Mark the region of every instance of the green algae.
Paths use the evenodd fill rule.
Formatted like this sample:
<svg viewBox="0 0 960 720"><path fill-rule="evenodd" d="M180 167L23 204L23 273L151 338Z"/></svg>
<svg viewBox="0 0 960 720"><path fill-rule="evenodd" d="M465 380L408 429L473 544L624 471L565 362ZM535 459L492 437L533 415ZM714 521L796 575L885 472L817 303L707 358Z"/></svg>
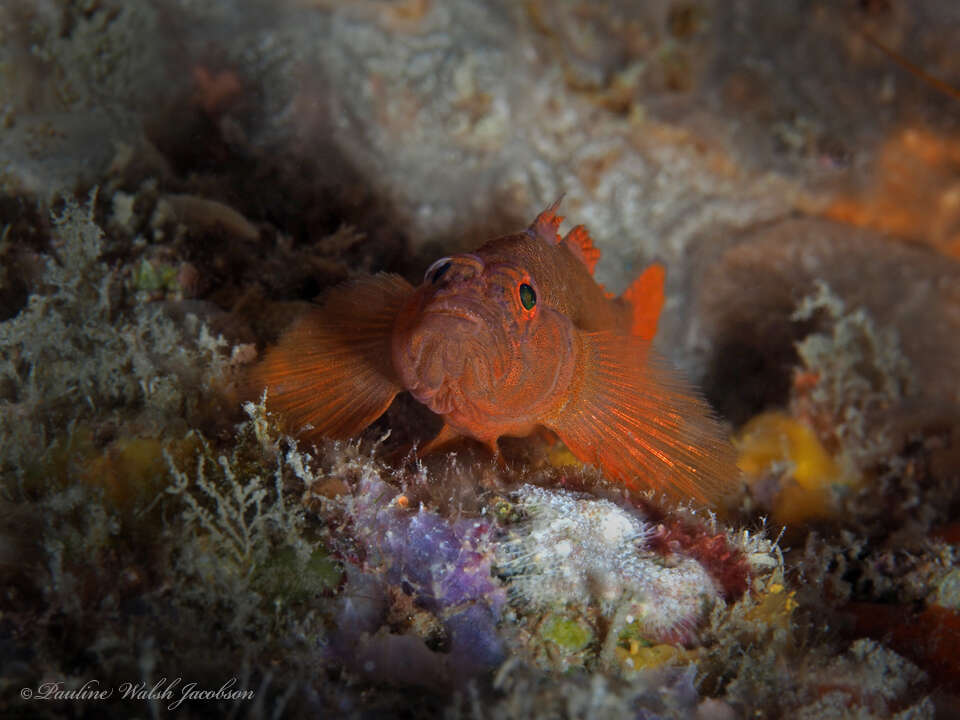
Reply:
<svg viewBox="0 0 960 720"><path fill-rule="evenodd" d="M644 627L640 621L636 619L632 619L624 625L617 637L618 646L625 649L629 649L635 643L641 647L651 647L653 644L647 638L644 633Z"/></svg>
<svg viewBox="0 0 960 720"><path fill-rule="evenodd" d="M543 638L554 643L564 650L571 652L577 652L587 647L592 641L594 637L592 630L576 620L559 616L554 616L541 626L540 633Z"/></svg>
<svg viewBox="0 0 960 720"><path fill-rule="evenodd" d="M307 602L318 596L328 595L338 588L343 578L343 569L327 552L323 547L315 548L304 563L294 547L287 546L274 552L264 564L257 568L251 580L251 585L265 595L284 598L287 602L296 603Z"/></svg>
<svg viewBox="0 0 960 720"><path fill-rule="evenodd" d="M131 279L133 290L146 292L167 291L174 291L180 289L177 278L178 274L177 268L164 264L152 262L144 258L139 265L134 268Z"/></svg>

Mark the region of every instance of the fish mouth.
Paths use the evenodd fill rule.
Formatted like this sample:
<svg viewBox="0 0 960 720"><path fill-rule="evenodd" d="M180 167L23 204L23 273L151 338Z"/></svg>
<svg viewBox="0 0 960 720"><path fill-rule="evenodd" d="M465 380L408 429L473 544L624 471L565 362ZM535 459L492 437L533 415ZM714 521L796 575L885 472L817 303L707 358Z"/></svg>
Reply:
<svg viewBox="0 0 960 720"><path fill-rule="evenodd" d="M449 318L475 324L489 324L494 322L489 305L469 293L438 293L424 310L421 319L421 323L429 323L431 318L440 317Z"/></svg>
<svg viewBox="0 0 960 720"><path fill-rule="evenodd" d="M403 333L394 349L395 363L405 386L417 400L439 414L447 414L460 404L469 388L464 387L465 377L476 378L478 367L486 366L492 353L496 353L496 338L487 320L478 309L464 304L444 304L425 311L416 324Z"/></svg>

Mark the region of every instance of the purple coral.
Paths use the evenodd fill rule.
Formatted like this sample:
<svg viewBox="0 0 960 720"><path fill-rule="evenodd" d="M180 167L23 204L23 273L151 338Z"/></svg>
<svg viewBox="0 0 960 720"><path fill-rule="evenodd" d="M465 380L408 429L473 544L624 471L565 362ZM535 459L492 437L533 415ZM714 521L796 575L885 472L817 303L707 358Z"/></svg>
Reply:
<svg viewBox="0 0 960 720"><path fill-rule="evenodd" d="M416 511L405 510L392 501L400 492L373 476L367 476L361 482L352 502L351 514L355 524L355 537L365 547L367 567L379 567L388 583L401 585L415 596L419 605L431 611L441 611L478 601L485 603L497 616L505 601L505 592L491 573L492 553L489 545L491 525L487 520L466 518L450 520L422 508Z"/></svg>
<svg viewBox="0 0 960 720"><path fill-rule="evenodd" d="M354 529L353 536L363 553L362 566L349 570L337 619L339 628L330 645L334 652L369 679L422 685L455 684L501 663L505 655L495 627L507 594L492 573L491 524L483 519L462 518L451 520L421 508L412 512L395 501L400 492L372 474L366 474L347 503L346 511ZM447 652L434 651L417 635L376 632L386 622L387 603L356 599L357 595L385 597L390 586L412 599L412 606L435 617L442 628L446 639Z"/></svg>

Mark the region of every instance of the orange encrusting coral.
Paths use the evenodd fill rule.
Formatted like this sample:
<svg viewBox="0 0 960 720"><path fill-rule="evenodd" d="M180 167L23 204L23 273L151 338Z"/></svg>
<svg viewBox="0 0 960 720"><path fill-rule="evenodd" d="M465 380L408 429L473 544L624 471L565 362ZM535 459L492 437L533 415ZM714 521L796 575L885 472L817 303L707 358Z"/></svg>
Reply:
<svg viewBox="0 0 960 720"><path fill-rule="evenodd" d="M889 138L881 149L875 174L877 179L874 185L861 194L838 198L824 211L827 217L845 223L877 230L915 242L928 244L947 254L960 258L960 137L939 136L923 128L905 128Z"/></svg>
<svg viewBox="0 0 960 720"><path fill-rule="evenodd" d="M712 503L737 486L737 473L728 436L697 392L650 346L663 300L663 268L648 267L621 298L610 299L591 276L600 254L582 225L561 238L556 204L539 215L527 231L491 240L474 252L441 258L428 269L419 289L394 275L362 278L331 292L324 306L308 314L271 349L251 377L255 392L267 387L269 405L283 413L297 428L308 426L308 436L354 436L386 410L396 394L404 390L445 419L444 427L422 452L433 450L462 435L486 443L495 454L499 436L523 437L543 427L557 434L579 460L597 465L612 478L632 488L651 487L681 497Z"/></svg>

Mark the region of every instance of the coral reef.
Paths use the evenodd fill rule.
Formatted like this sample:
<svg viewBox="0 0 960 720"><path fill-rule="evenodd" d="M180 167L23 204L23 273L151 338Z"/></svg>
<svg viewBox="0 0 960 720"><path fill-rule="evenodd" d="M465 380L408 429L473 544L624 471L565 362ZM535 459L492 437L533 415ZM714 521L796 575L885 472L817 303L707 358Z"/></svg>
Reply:
<svg viewBox="0 0 960 720"><path fill-rule="evenodd" d="M93 675L119 689L125 682L143 688L109 706L118 717L156 700L144 693L174 675L202 685L244 688L231 707L278 712L397 710L412 687L421 694L424 712L475 713L478 706L508 718L532 707L642 712L660 717L729 717L749 708L808 714L908 707L919 718L930 714L923 673L888 649L853 643L850 652L871 662L823 691L826 642L798 635L818 606L809 588L841 587L844 571L822 574L831 545L808 540L804 570L809 589L789 587L782 553L770 539L650 498L626 497L583 468L547 461L534 486L509 469L489 473L469 453L446 464L388 467L378 460L382 442L333 443L307 451L282 434L262 402L245 404L246 419L235 427L207 419L225 401L238 355L197 321L171 319L178 292L169 270L136 254L114 268L100 259L111 245L93 218L94 201L85 208L70 203L54 222L52 246L58 255L40 264L34 293L0 329L10 339L4 369L24 429L42 428L52 439L36 453L8 427L5 516L9 530L0 539L0 569L11 586L3 613L12 641L2 661L8 686L40 688L40 677L61 677L65 693ZM802 396L793 411L821 418L825 443L862 449L873 435L835 421L838 410L900 401L904 364L883 365L897 381L887 392L857 381L872 357L900 357L835 326L869 327L868 317L837 312L802 355L824 380L824 396ZM935 568L919 564L901 577L875 562L874 587L896 593L898 602L927 602L919 627L934 634L954 622L952 563L947 554ZM936 678L951 678L950 643L914 658ZM830 596L831 611L856 619L864 597L863 586ZM847 567L871 566L865 543L849 554ZM877 675L888 690L860 692ZM852 625L873 636L883 631L858 620ZM815 352L814 341L835 343L833 352ZM889 454L889 441L859 462ZM814 464L811 483L831 476ZM214 436L186 428L206 421ZM908 652L906 636L894 638L894 648ZM221 653L217 661L202 660L211 646ZM797 670L784 670L784 657L794 657ZM86 406L63 401L84 394ZM849 362L828 364L839 353Z"/></svg>
<svg viewBox="0 0 960 720"><path fill-rule="evenodd" d="M496 718L549 717L601 717L619 719L642 717L720 719L732 717L732 711L720 702L699 699L692 666L685 669L669 668L652 671L624 680L597 674L590 676L571 672L559 677L507 662L496 675L493 685L498 695L483 710L483 716ZM452 718L478 718L481 711L464 698L448 709Z"/></svg>
<svg viewBox="0 0 960 720"><path fill-rule="evenodd" d="M82 442L83 433L97 434L104 424L135 426L133 434L155 434L174 420L197 419L199 393L208 392L215 378L220 378L229 360L224 339L213 337L203 324L190 315L181 328L157 306L125 303L121 275L99 259L106 249L103 232L93 220L93 197L85 208L69 202L63 213L55 217L52 243L56 256L46 258L35 283L46 291L34 293L16 315L0 324L0 376L5 389L0 416L0 468L22 475L52 442ZM72 428L65 437L62 428Z"/></svg>
<svg viewBox="0 0 960 720"><path fill-rule="evenodd" d="M957 261L957 7L946 0L834 3L690 0L567 2L320 0L6 0L0 14L0 715L31 717L384 717L523 718L952 717L960 714L960 530L960 265ZM714 515L616 486L547 437L505 440L500 464L469 443L420 460L404 452L436 431L436 420L402 398L359 439L306 446L285 434L261 398L238 398L244 369L327 289L360 273L393 272L418 281L428 261L517 228L564 192L566 209L589 226L603 255L596 276L614 293L653 259L667 267L666 301L655 344L694 379L738 441L744 488Z"/></svg>
<svg viewBox="0 0 960 720"><path fill-rule="evenodd" d="M255 687L261 702L282 710L303 671L296 668L324 631L319 618L309 607L318 592L336 587L338 574L317 558L322 549L302 536L303 511L295 501L289 506L283 496L302 459L292 448L282 454L277 443L265 448L258 439L256 410L250 407L251 419L242 425L234 453L217 455L205 440L170 448L168 489L136 516L118 511L97 488L78 483L59 490L53 481L31 501L19 500L20 508L32 508L42 520L40 532L26 544L37 558L19 594L4 599L4 624L10 641L2 660L6 682L39 689L44 679L57 679L66 689L84 684L80 676L93 676L99 685L117 688L115 701L101 710L119 718L143 707L144 698L122 691L123 687L164 685L178 676L197 684L218 687L230 679L226 669L232 665L242 688ZM281 687L271 686L272 669L260 663L268 656L289 664ZM168 698L149 698L154 713L182 696L179 690ZM174 464L172 452L190 459L194 471L180 471ZM65 712L69 701L49 703L50 713ZM217 646L221 660L209 661L210 645ZM275 451L274 470L270 472L270 451Z"/></svg>
<svg viewBox="0 0 960 720"><path fill-rule="evenodd" d="M892 328L882 333L864 308L848 312L843 301L820 280L814 293L802 299L790 320L797 322L809 321L818 315L825 331L810 333L796 344L800 364L795 368L788 413L766 412L751 419L739 432L740 465L760 505L771 509L776 520L788 524L802 524L814 518L831 518L843 507L844 502L863 482L863 474L872 470L877 462L899 449L893 443L903 440L894 433L892 411L901 407L912 394L913 372Z"/></svg>
<svg viewBox="0 0 960 720"><path fill-rule="evenodd" d="M832 451L842 450L857 466L864 467L890 451L890 429L883 426L891 409L899 406L912 394L913 376L909 362L902 352L896 331L891 327L881 331L863 307L848 312L842 299L836 296L824 282L818 282L814 294L803 299L790 319L796 321L812 320L818 313L825 313L829 332L811 333L796 345L802 367L797 371L804 380L796 380L791 413L809 423Z"/></svg>
<svg viewBox="0 0 960 720"><path fill-rule="evenodd" d="M904 709L901 705L904 696L908 695L912 686L922 683L925 678L920 670L891 651L869 640L860 640L853 643L847 651L827 664L819 675L820 696L797 710L796 717L817 718L848 717L853 708L859 708L859 717L879 717L914 718L933 717L934 709L932 702L928 697Z"/></svg>
<svg viewBox="0 0 960 720"><path fill-rule="evenodd" d="M335 657L365 677L381 681L395 681L431 688L460 685L484 670L494 669L504 658L504 650L495 630L507 594L490 572L493 555L490 521L464 518L452 522L432 511L401 507L399 490L381 480L374 466L368 465L351 493L336 500L343 523L352 529L350 553L357 557L356 567L364 573L349 573L343 596L347 599L334 622L337 630L330 642ZM353 595L380 593L390 601L363 615L349 599ZM386 634L376 632L384 621L393 631Z"/></svg>

